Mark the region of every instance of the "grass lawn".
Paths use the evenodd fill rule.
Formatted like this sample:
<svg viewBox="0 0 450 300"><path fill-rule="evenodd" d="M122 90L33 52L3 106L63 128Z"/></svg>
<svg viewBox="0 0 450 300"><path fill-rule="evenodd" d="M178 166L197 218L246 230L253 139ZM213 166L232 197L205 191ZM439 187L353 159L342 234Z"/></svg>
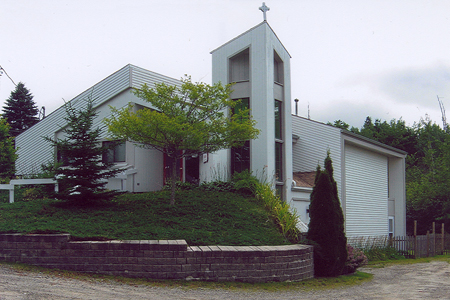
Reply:
<svg viewBox="0 0 450 300"><path fill-rule="evenodd" d="M93 208L65 208L57 206L55 200L41 199L30 201L20 201L10 204L3 200L0 204L0 232L36 233L53 232L60 232L69 233L76 238L101 238L125 240L132 240L185 239L189 245L279 245L288 243L284 238L269 215L256 199L229 192L213 192L197 190L177 192L175 207L170 207L169 202L170 193L166 191L137 194L126 194L119 197L106 206Z"/></svg>

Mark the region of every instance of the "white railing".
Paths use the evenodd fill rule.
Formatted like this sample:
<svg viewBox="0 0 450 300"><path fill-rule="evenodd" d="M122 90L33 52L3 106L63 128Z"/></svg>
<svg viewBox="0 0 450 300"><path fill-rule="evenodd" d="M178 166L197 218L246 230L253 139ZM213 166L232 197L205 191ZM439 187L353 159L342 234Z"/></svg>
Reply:
<svg viewBox="0 0 450 300"><path fill-rule="evenodd" d="M17 185L25 185L46 184L54 184L55 186L55 192L58 192L58 184L56 180L54 179L48 178L44 178L46 179L16 179L10 180L10 184L0 184L0 190L9 190L9 203L14 203L14 186Z"/></svg>

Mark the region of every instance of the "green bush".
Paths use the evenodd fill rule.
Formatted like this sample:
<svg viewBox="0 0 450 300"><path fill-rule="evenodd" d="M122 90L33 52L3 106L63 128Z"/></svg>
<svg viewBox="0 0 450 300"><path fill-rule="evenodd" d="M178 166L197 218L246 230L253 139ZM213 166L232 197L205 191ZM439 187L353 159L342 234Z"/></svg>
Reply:
<svg viewBox="0 0 450 300"><path fill-rule="evenodd" d="M234 183L229 181L214 181L212 182L206 182L202 183L199 187L201 190L208 191L227 192L235 192L235 190Z"/></svg>
<svg viewBox="0 0 450 300"><path fill-rule="evenodd" d="M256 188L259 183L258 179L254 176L253 177L252 173L248 170L241 171L243 172L233 174L231 182L235 183L234 184L234 188L241 194L255 196L256 190Z"/></svg>
<svg viewBox="0 0 450 300"><path fill-rule="evenodd" d="M176 185L176 190L180 191L181 190L192 190L198 187L198 185L192 184L194 183L178 181L174 184ZM171 189L171 185L170 184L166 184L165 186L164 184L163 190L168 191L172 190Z"/></svg>
<svg viewBox="0 0 450 300"><path fill-rule="evenodd" d="M318 165L314 189L311 195L309 229L307 235L308 240L313 241L314 247L314 270L316 276L327 277L334 277L342 274L347 258L347 240L344 229L344 219L337 192L336 183L333 178L333 170L329 151L324 162L325 168L323 172Z"/></svg>
<svg viewBox="0 0 450 300"><path fill-rule="evenodd" d="M401 252L400 252L393 247L388 246L386 247L373 247L364 250L364 253L367 257L369 261L376 261L380 260L383 261L388 260L392 260L405 259Z"/></svg>

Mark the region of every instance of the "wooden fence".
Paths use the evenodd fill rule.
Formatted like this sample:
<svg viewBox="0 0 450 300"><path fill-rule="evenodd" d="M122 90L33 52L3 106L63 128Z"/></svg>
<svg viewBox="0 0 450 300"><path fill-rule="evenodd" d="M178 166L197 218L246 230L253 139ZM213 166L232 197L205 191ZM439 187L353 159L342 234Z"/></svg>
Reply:
<svg viewBox="0 0 450 300"><path fill-rule="evenodd" d="M444 228L444 224L442 224L440 233L436 233L435 224L433 222L433 228L431 233L429 232L425 235L402 236L392 237L387 236L369 237L348 237L348 243L355 247L362 249L380 248L389 246L393 247L403 255L408 258L415 258L435 256L435 255L450 254L450 234L446 234ZM417 224L415 221L415 234L417 231Z"/></svg>

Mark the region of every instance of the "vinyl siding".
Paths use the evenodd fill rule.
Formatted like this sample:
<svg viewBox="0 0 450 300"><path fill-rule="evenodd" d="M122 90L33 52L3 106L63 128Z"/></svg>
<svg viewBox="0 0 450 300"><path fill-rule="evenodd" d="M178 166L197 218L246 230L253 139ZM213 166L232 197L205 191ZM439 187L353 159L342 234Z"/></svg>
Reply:
<svg viewBox="0 0 450 300"><path fill-rule="evenodd" d="M119 108L126 106L130 102L142 103L143 101L134 96L131 92L131 87L140 87L143 83L147 83L150 87L157 82L165 82L168 84L180 84L180 81L131 65L127 65L69 101L73 108L79 109L85 106L85 100L91 97L94 101L94 105L99 113L99 117L94 121L94 127L104 127L101 120L111 114L107 104L111 104ZM45 141L43 137L55 138L55 136L66 125L64 119L66 113L63 105L42 120L16 138L16 146L18 149L18 158L16 162L16 173L19 175L34 174L41 172L41 164L53 162L54 158L54 152L50 143Z"/></svg>
<svg viewBox="0 0 450 300"><path fill-rule="evenodd" d="M334 174L334 178L338 186L338 188L340 199L342 199L341 178L341 165L342 161L341 154L341 130L338 128L304 118L293 115L292 118L292 133L299 136L299 140L293 145L293 172L306 172L315 171L319 163L323 168L323 162L327 154L327 150L330 150L330 155L333 162Z"/></svg>
<svg viewBox="0 0 450 300"><path fill-rule="evenodd" d="M371 236L388 235L388 158L383 155L357 147L346 145L345 150L345 168L346 200L346 232L347 236Z"/></svg>

